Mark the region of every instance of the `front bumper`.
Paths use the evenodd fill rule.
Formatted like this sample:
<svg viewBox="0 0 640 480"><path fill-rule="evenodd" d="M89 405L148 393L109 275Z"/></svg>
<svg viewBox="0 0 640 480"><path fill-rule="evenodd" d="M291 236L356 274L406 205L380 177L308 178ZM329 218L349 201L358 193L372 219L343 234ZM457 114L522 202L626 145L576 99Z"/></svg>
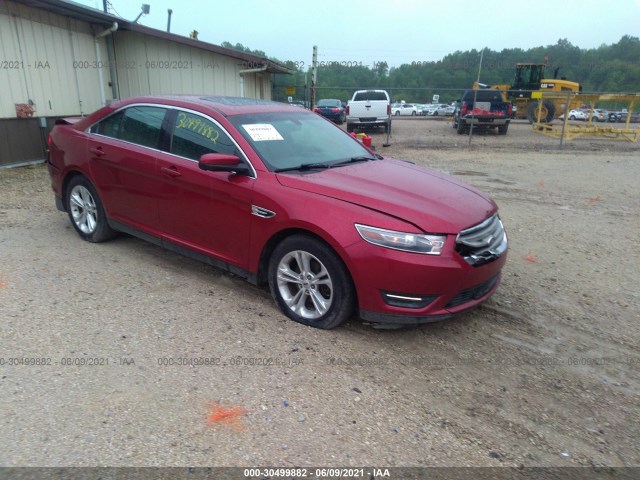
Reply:
<svg viewBox="0 0 640 480"><path fill-rule="evenodd" d="M450 238L441 256L424 255L387 249L363 242L359 242L349 248L349 253L356 265L354 279L358 297L360 318L379 328L396 328L440 321L478 306L492 296L500 284L502 268L506 262L507 251L491 262L475 267L471 266L454 249L454 239ZM428 301L406 301L402 299L428 299ZM389 292L393 293L393 299L389 299Z"/></svg>

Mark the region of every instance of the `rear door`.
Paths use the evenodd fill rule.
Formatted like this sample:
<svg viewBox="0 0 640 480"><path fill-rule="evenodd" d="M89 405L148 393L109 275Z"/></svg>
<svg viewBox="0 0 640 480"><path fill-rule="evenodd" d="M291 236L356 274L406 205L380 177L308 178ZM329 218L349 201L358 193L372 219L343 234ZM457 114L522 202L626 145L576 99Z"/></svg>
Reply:
<svg viewBox="0 0 640 480"><path fill-rule="evenodd" d="M255 174L248 176L225 172L202 171L198 166L200 156L207 153L223 153L236 155L247 161L243 153L221 125L206 115L188 110L176 109L171 114L168 128L171 138L168 152L159 155L157 165L158 173L162 180L158 198L160 223L165 239L172 243L247 269L251 222L252 218L251 211Z"/></svg>
<svg viewBox="0 0 640 480"><path fill-rule="evenodd" d="M135 105L122 109L93 126L90 130L88 147L91 164L92 175L104 201L108 216L113 220L123 222L135 228L158 234L157 191L159 184L156 163L161 141L162 126L169 109L161 106Z"/></svg>

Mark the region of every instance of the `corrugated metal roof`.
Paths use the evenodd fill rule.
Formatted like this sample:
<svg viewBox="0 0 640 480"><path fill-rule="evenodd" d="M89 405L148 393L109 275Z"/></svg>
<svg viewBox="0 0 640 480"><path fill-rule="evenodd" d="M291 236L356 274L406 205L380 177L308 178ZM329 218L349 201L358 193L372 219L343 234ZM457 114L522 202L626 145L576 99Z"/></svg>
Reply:
<svg viewBox="0 0 640 480"><path fill-rule="evenodd" d="M286 65L263 57L227 48L175 34L147 27L93 8L84 6L68 0L17 0L17 2L31 7L41 9L64 16L96 24L111 26L115 21L119 24L119 29L133 31L151 36L202 49L244 61L256 67L264 67L266 72L273 73L294 73Z"/></svg>

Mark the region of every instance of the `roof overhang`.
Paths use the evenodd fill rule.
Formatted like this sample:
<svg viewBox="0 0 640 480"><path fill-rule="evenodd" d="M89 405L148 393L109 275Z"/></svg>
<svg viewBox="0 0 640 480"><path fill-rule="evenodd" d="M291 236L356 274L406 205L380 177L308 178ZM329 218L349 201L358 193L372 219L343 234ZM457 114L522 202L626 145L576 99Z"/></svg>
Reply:
<svg viewBox="0 0 640 480"><path fill-rule="evenodd" d="M114 22L118 22L118 31L131 31L208 51L240 60L247 65L245 69L258 69L270 73L291 74L295 72L282 63L259 56L223 47L198 40L144 26L122 18L104 12L100 10L85 6L69 0L16 0L17 2L30 7L44 10L55 14L106 27L111 26Z"/></svg>

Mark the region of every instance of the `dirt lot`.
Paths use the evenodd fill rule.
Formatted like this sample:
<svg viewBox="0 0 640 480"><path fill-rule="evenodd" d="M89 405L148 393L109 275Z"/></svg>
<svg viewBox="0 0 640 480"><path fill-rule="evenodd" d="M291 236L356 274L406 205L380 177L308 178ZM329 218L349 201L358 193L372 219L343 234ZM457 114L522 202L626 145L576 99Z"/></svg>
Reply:
<svg viewBox="0 0 640 480"><path fill-rule="evenodd" d="M287 320L276 308L268 293L233 277L125 235L99 246L80 241L64 215L55 209L45 166L0 171L0 314L1 374L0 465L77 466L114 465L271 466L638 466L640 462L640 326L640 250L640 158L638 144L585 140L571 142L560 152L557 140L537 136L524 124L513 124L507 136L477 135L470 146L444 121L399 118L394 124L391 146L383 148L384 134L373 135L377 151L451 173L489 193L497 202L512 243L502 285L485 306L449 321L401 331L376 331L355 319L333 331L318 331ZM41 358L50 365L11 365L18 358ZM180 358L206 358L209 365L179 365Z"/></svg>

